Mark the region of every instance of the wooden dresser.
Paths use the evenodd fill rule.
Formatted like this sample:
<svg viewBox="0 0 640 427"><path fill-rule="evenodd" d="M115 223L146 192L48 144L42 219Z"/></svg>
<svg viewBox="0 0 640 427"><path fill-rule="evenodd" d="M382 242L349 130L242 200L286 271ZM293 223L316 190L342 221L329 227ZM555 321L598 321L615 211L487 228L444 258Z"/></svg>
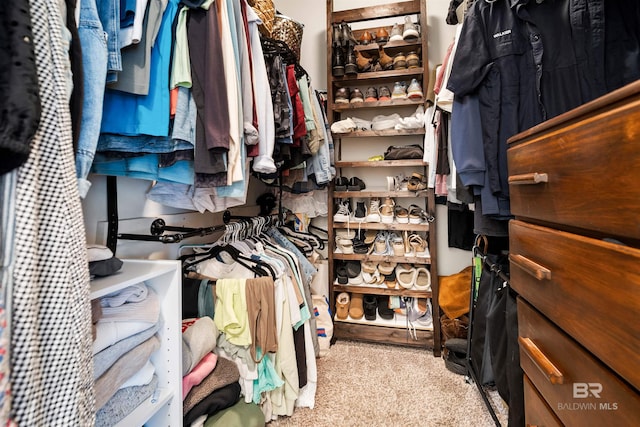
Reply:
<svg viewBox="0 0 640 427"><path fill-rule="evenodd" d="M640 80L517 135L509 140L508 162L512 212L517 219L510 221L510 279L512 288L518 292L518 309L520 362L524 372L525 418L528 426L557 425L580 426L640 426Z"/></svg>

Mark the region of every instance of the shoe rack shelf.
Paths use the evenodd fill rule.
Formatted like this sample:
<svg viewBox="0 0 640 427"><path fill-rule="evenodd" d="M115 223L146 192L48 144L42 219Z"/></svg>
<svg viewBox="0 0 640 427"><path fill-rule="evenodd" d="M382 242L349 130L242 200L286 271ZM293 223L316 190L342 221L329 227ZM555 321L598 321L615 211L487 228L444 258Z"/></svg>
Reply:
<svg viewBox="0 0 640 427"><path fill-rule="evenodd" d="M329 288L332 313L336 313L336 296L343 292L351 294L369 294L379 296L405 296L431 299L433 327L429 328L415 324L415 336L411 334L405 317L397 315L395 319L385 320L378 315L376 320L334 318L334 334L335 338L385 343L431 349L436 357L441 355L440 335L435 214L435 195L433 189L414 191L385 189L371 180L363 191L335 191L333 183L329 189ZM383 5L334 11L334 0L327 0L327 30L328 34L327 73L328 117L330 124L343 119L359 110L375 114L377 110L402 114L425 104L425 99L397 99L352 103L334 103L334 94L340 88L375 87L416 79L426 90L429 76L427 30L426 0L393 1ZM419 25L421 32L419 39L396 40L380 44L387 55L415 53L419 58L418 67L402 69L367 71L335 77L332 72L334 25L347 24L356 41L366 31L374 35L376 30L384 27L390 35L393 22L402 25L406 16ZM365 146L371 140L378 138L392 139L394 145L423 144L425 129L417 129L372 131L374 130L333 133L336 157L335 165L339 176L355 175L358 170L375 172L381 181L387 175L416 172L428 176L429 164L421 160L391 160L371 161L357 158L355 147ZM335 272L339 263L364 260L379 262L409 263L415 267L427 267L431 276L431 292L401 288L392 289L384 285L343 285L337 283ZM431 257L381 255L352 253L344 254L336 250L336 230L347 229L356 230L373 230L417 233L426 237ZM417 224L365 222L334 222L335 203L342 199L353 198L364 199L379 198L383 200L388 197L403 200L405 204L419 204L434 221ZM374 59L380 47L375 38L371 43L354 45L353 51ZM351 158L342 155L347 147L351 147Z"/></svg>
<svg viewBox="0 0 640 427"><path fill-rule="evenodd" d="M425 190L414 191L404 190L390 191L383 189L376 190L374 189L369 190L362 190L357 192L357 197L365 197L369 198L374 197L384 198L388 197L397 198L406 198L427 197L427 191ZM346 198L355 196L353 191L334 191L334 198Z"/></svg>
<svg viewBox="0 0 640 427"><path fill-rule="evenodd" d="M409 79L415 77L419 77L423 75L426 70L422 66L417 68L382 71L372 71L363 73L359 73L356 75L347 75L340 77L332 77L335 83L341 86L346 86L350 83L353 84L380 83L401 79Z"/></svg>
<svg viewBox="0 0 640 427"><path fill-rule="evenodd" d="M341 292L355 293L379 295L396 295L416 297L421 297L430 296L431 293L422 291L406 289L389 289L384 284L378 285L345 285L334 283L333 287Z"/></svg>
<svg viewBox="0 0 640 427"><path fill-rule="evenodd" d="M349 221L349 223L343 222L333 222L334 227L339 229L344 228L354 229L375 230L407 231L415 231L428 232L431 228L429 224L427 223L420 224L394 223L362 222ZM355 197L352 193L349 197ZM356 197L362 197L361 195Z"/></svg>
<svg viewBox="0 0 640 427"><path fill-rule="evenodd" d="M405 106L416 106L424 104L424 100L420 99L416 100L412 99L395 99L397 100L354 103L334 103L330 106L334 112L339 112L363 109L394 108Z"/></svg>
<svg viewBox="0 0 640 427"><path fill-rule="evenodd" d="M419 264L427 265L431 263L431 257L425 257L401 256L383 255L379 255L369 254L366 258L367 260L377 262L382 262L384 261L400 263ZM362 260L364 254L349 254L335 253L334 251L333 258L341 260Z"/></svg>
<svg viewBox="0 0 640 427"><path fill-rule="evenodd" d="M364 131L355 131L343 133L332 133L333 136L338 137L360 138L381 137L409 136L420 135L425 135L425 129L423 128L421 129L406 129L398 130L394 129L382 130L374 131L376 130Z"/></svg>
<svg viewBox="0 0 640 427"><path fill-rule="evenodd" d="M334 165L339 168L352 167L382 168L395 167L426 167L428 163L426 163L421 160L417 159L418 160L395 160L367 161L369 160L361 161L345 161L337 160Z"/></svg>

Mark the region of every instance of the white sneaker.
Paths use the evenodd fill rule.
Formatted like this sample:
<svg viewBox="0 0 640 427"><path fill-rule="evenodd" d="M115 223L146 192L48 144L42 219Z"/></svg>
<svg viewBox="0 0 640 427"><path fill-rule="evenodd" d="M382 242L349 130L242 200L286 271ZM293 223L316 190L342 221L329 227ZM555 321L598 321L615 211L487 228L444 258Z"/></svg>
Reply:
<svg viewBox="0 0 640 427"><path fill-rule="evenodd" d="M407 97L410 99L420 99L424 97L423 93L422 88L419 82L414 78L411 82L407 89Z"/></svg>
<svg viewBox="0 0 640 427"><path fill-rule="evenodd" d="M370 198L370 204L367 217L366 217L365 221L371 223L380 223L382 219L380 213L380 198Z"/></svg>
<svg viewBox="0 0 640 427"><path fill-rule="evenodd" d="M334 222L349 222L350 218L350 213L348 200L344 202L340 203L337 212L335 213L333 218Z"/></svg>

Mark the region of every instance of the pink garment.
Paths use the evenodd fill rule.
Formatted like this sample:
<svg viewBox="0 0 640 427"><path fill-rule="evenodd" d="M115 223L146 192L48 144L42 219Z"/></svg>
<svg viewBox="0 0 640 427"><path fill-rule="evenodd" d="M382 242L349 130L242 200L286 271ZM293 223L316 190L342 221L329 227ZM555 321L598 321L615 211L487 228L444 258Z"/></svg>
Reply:
<svg viewBox="0 0 640 427"><path fill-rule="evenodd" d="M217 363L218 356L214 353L207 353L201 360L188 374L183 377L182 384L182 397L183 401L191 389L195 386L199 385L202 381L205 378L213 371Z"/></svg>
<svg viewBox="0 0 640 427"><path fill-rule="evenodd" d="M434 88L434 92L438 95L442 87L445 72L446 71L448 62L452 60L451 55L455 42L456 41L452 41L448 47L442 64L438 69L435 83Z"/></svg>

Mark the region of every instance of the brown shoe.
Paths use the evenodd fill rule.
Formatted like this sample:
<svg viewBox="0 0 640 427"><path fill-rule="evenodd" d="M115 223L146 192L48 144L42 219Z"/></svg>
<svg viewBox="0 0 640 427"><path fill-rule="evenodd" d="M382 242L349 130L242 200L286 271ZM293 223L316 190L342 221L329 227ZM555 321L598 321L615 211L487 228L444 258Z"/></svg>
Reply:
<svg viewBox="0 0 640 427"><path fill-rule="evenodd" d="M420 61L418 55L414 51L410 52L406 55L406 59L407 67L410 69L414 68L418 68L420 64Z"/></svg>
<svg viewBox="0 0 640 427"><path fill-rule="evenodd" d="M360 51L356 50L355 53L356 57L356 61L357 67L359 72L366 72L371 70L372 66L373 58L368 58L363 55Z"/></svg>
<svg viewBox="0 0 640 427"><path fill-rule="evenodd" d="M393 58L388 55L387 55L382 46L380 46L379 49L379 62L383 70L391 70L393 67Z"/></svg>
<svg viewBox="0 0 640 427"><path fill-rule="evenodd" d="M387 30L383 27L380 27L376 33L376 39L375 39L378 44L382 44L386 43L389 39L389 34Z"/></svg>
<svg viewBox="0 0 640 427"><path fill-rule="evenodd" d="M373 41L373 37L369 31L364 31L360 37L359 40L360 44L365 45L366 45L372 42Z"/></svg>
<svg viewBox="0 0 640 427"><path fill-rule="evenodd" d="M355 293L351 295L351 299L348 312L349 316L353 319L357 320L361 319L364 315L363 298L363 294L355 294Z"/></svg>
<svg viewBox="0 0 640 427"><path fill-rule="evenodd" d="M393 61L393 69L396 70L406 69L407 67L407 63L405 55L403 53L399 53L394 56Z"/></svg>

